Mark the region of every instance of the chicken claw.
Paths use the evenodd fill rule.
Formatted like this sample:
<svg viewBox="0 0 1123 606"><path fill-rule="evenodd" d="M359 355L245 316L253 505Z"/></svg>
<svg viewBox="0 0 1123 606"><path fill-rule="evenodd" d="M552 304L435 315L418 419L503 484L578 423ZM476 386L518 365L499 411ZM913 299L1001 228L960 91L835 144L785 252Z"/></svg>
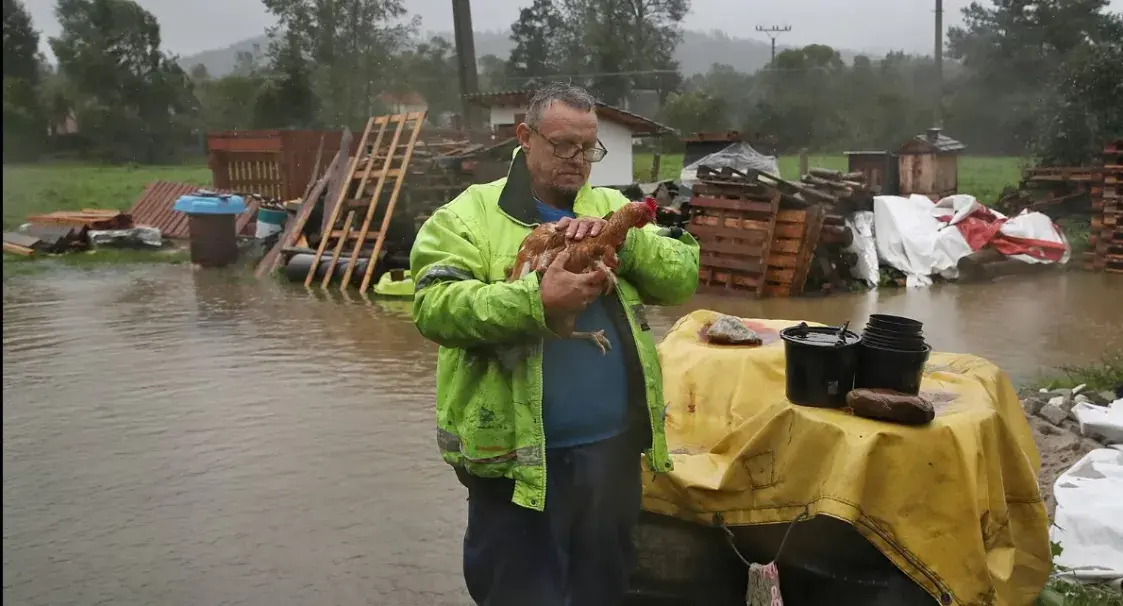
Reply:
<svg viewBox="0 0 1123 606"><path fill-rule="evenodd" d="M593 341L601 351L603 355L607 355L608 350L612 349L610 341L606 338L603 330L599 330L594 332L572 332L569 338L576 338L589 339Z"/></svg>

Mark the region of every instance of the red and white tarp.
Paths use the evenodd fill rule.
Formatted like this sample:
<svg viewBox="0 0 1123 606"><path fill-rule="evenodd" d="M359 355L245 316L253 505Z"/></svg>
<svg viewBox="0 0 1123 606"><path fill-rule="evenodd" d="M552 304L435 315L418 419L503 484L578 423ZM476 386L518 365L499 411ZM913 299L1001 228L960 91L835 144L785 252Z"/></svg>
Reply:
<svg viewBox="0 0 1123 606"><path fill-rule="evenodd" d="M874 236L880 261L905 272L908 286L926 286L932 283L931 276L938 275L950 279L958 277L957 264L960 259L982 248L990 246L1010 258L1029 263L1066 263L1070 257L1071 249L1063 233L1047 215L1035 212L1024 212L1014 217L1008 217L981 204L973 196L961 194L947 197L936 203L924 196L877 196L874 200Z"/></svg>

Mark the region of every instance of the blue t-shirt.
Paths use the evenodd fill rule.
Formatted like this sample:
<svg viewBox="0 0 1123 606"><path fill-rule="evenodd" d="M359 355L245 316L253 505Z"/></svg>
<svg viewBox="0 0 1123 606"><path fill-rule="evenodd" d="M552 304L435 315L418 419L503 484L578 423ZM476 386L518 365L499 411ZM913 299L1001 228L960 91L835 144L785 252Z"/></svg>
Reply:
<svg viewBox="0 0 1123 606"><path fill-rule="evenodd" d="M577 317L575 330L589 332L603 330L612 347L605 356L590 339L547 339L544 344L543 361L543 406L545 435L547 448L569 447L591 443L617 436L627 428L627 377L625 361L622 352L622 338L612 323L603 298L598 298ZM574 212L557 209L537 201L541 222L555 222L564 217L575 217Z"/></svg>

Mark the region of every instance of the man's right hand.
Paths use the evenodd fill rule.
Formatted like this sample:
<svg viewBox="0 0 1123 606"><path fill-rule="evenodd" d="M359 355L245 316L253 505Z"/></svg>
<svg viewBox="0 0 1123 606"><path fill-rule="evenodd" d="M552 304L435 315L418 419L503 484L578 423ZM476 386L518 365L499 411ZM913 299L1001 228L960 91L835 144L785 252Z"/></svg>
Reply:
<svg viewBox="0 0 1123 606"><path fill-rule="evenodd" d="M569 256L569 251L561 251L549 266L540 281L540 292L544 309L548 315L568 314L580 312L604 292L607 278L603 270L580 274L569 272L564 268Z"/></svg>

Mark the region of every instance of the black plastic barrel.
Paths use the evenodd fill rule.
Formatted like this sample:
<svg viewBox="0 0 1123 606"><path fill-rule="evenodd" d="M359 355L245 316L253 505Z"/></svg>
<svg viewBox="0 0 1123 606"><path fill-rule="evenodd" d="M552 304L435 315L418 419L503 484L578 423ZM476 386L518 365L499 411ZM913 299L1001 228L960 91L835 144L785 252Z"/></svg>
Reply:
<svg viewBox="0 0 1123 606"><path fill-rule="evenodd" d="M846 396L853 388L858 363L857 346L861 341L861 336L848 330L840 335L840 329L835 327L810 327L802 324L781 330L780 335L785 344L786 372L786 395L788 400L796 404L815 407L838 408L845 406Z"/></svg>

